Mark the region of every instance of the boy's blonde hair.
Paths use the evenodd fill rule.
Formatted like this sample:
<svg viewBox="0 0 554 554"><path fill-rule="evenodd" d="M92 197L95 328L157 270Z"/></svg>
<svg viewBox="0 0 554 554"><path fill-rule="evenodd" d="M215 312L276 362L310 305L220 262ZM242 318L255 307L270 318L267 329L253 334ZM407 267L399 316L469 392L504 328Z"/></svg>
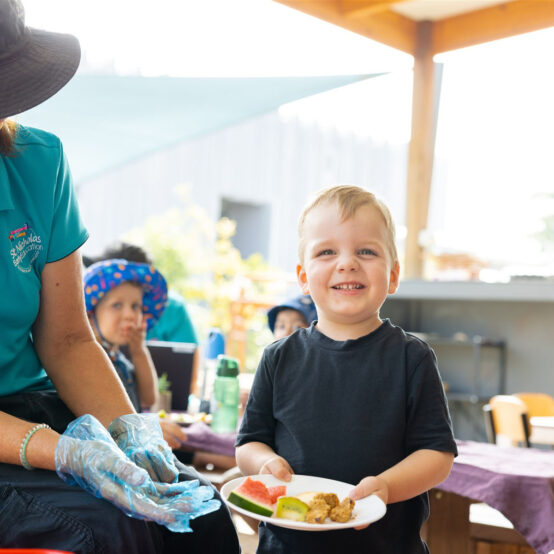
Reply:
<svg viewBox="0 0 554 554"><path fill-rule="evenodd" d="M346 185L339 185L320 190L311 200L304 209L300 217L298 227L299 244L298 248L299 260L302 265L303 261L305 247L304 228L306 217L313 209L325 203L336 203L343 222L352 217L353 217L357 210L364 205L374 206L382 216L386 227L387 235L387 246L391 259L393 265L398 263L398 256L395 241L395 225L389 210L387 206L372 193L358 186Z"/></svg>

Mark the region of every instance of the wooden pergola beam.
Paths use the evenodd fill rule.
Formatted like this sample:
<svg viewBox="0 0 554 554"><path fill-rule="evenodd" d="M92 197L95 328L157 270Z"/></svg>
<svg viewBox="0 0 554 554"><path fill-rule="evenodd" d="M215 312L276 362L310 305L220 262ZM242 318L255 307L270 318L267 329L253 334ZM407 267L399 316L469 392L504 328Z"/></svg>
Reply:
<svg viewBox="0 0 554 554"><path fill-rule="evenodd" d="M407 234L405 247L404 278L421 278L423 270L423 250L419 244L419 232L427 227L427 223L434 154L435 120L435 67L432 54L433 26L431 22L420 22L417 27L417 44L414 56L414 67L411 138L409 148L406 200L406 220Z"/></svg>
<svg viewBox="0 0 554 554"><path fill-rule="evenodd" d="M433 44L432 49L434 54L505 38L554 26L554 0L513 0L503 4L495 5L491 7L435 21L433 25Z"/></svg>
<svg viewBox="0 0 554 554"><path fill-rule="evenodd" d="M416 22L393 11L389 10L390 4L405 0L393 0L373 2L372 7L376 9L371 13L356 16L356 10L361 9L361 3L352 1L348 2L340 0L318 0L314 1L296 0L276 0L280 3L328 22L357 33L371 39L409 54L413 54L415 47Z"/></svg>
<svg viewBox="0 0 554 554"><path fill-rule="evenodd" d="M417 278L422 277L423 253L418 242L420 231L427 226L428 209L433 165L435 121L435 85L433 55L448 51L554 26L554 0L507 0L501 4L434 21L417 21L401 15L392 9L394 5L405 0L275 0L281 3L392 47L414 56L414 81L412 107L412 129L408 165L406 222L407 228L405 270L406 277Z"/></svg>
<svg viewBox="0 0 554 554"><path fill-rule="evenodd" d="M401 2L405 2L408 0L342 0L341 5L342 14L349 19L363 18L377 14L389 9L392 4L396 4Z"/></svg>

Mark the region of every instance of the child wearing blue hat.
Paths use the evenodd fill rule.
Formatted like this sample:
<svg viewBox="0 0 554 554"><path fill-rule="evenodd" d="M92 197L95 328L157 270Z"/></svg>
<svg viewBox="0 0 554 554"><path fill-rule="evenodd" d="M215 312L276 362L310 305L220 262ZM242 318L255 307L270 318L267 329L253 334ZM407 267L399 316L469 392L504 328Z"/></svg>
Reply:
<svg viewBox="0 0 554 554"><path fill-rule="evenodd" d="M268 311L268 325L274 336L275 340L277 340L288 336L298 329L301 328L309 327L313 321L317 319L317 313L315 305L309 295L301 295L291 298L279 305L275 306Z"/></svg>
<svg viewBox="0 0 554 554"><path fill-rule="evenodd" d="M136 410L149 407L156 401L157 391L157 375L145 341L146 330L154 325L161 314L167 302L167 287L165 279L154 267L147 264L134 263L121 259L111 259L92 264L84 273L84 293L87 313L97 340L101 343L112 362ZM128 346L130 361L121 351L122 346Z"/></svg>

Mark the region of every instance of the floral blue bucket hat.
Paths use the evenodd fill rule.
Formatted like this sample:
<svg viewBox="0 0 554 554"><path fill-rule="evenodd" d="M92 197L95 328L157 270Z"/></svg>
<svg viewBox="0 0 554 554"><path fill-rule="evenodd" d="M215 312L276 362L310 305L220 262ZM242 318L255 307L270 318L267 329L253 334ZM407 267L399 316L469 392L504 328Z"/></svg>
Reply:
<svg viewBox="0 0 554 554"><path fill-rule="evenodd" d="M149 264L130 262L123 259L110 259L95 263L88 267L84 274L84 291L86 308L87 312L93 312L96 306L109 291L125 282L134 282L142 286L144 292L143 297L143 313L149 329L154 325L161 315L167 303L167 284L162 274Z"/></svg>

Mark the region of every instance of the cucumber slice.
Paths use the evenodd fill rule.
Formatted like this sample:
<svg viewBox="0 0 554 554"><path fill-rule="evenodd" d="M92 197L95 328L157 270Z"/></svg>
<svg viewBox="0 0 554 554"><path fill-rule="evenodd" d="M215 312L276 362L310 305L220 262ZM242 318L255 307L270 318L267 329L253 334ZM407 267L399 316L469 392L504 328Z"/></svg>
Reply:
<svg viewBox="0 0 554 554"><path fill-rule="evenodd" d="M235 491L231 491L228 498L229 501L239 507L252 512L263 516L270 517L273 515L273 509L267 505L259 503L250 498L239 493Z"/></svg>
<svg viewBox="0 0 554 554"><path fill-rule="evenodd" d="M296 521L305 521L306 514L309 510L309 506L301 500L295 497L280 497L277 501L275 513L276 517Z"/></svg>

